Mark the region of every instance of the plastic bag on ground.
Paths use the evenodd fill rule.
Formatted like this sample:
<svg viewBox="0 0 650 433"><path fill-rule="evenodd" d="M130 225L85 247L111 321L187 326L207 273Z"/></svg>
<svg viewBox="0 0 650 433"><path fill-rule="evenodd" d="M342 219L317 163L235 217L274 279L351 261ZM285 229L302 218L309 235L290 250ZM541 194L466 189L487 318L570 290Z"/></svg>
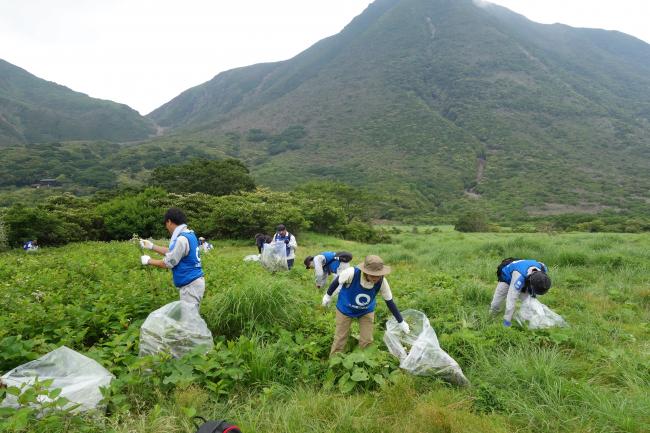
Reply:
<svg viewBox="0 0 650 433"><path fill-rule="evenodd" d="M206 346L206 353L214 346L212 335L205 322L201 317L197 306L183 301L174 301L149 314L149 315L141 327L140 334L140 345L139 352L140 356L152 355L162 352L170 352L175 358L179 358L201 344Z"/></svg>
<svg viewBox="0 0 650 433"><path fill-rule="evenodd" d="M1 381L8 386L19 387L23 384L32 385L37 377L40 382L50 379L54 380L49 389L61 388L60 397L66 397L70 402L65 408L79 404L72 412L80 412L95 409L105 409L99 406L102 397L100 387L108 386L114 377L111 373L95 361L65 346L61 347L35 360L15 368L1 377ZM0 405L4 407L19 407L17 397L8 394L6 398Z"/></svg>
<svg viewBox="0 0 650 433"><path fill-rule="evenodd" d="M564 327L568 326L565 320L559 315L543 304L538 299L529 296L522 303L520 308L515 314L515 320L523 327L525 323L529 329L541 329L553 327Z"/></svg>
<svg viewBox="0 0 650 433"><path fill-rule="evenodd" d="M386 325L387 329L383 339L391 354L400 359L400 367L415 375L435 375L440 376L451 383L462 386L470 385L458 363L440 347L436 334L425 314L416 310L409 309L402 312L402 316L410 326L410 333L406 334L401 331L397 322L394 318L389 319Z"/></svg>
<svg viewBox="0 0 650 433"><path fill-rule="evenodd" d="M248 255L244 257L243 261L247 262L251 261L256 262L260 261L260 259L261 255L255 254L253 255Z"/></svg>
<svg viewBox="0 0 650 433"><path fill-rule="evenodd" d="M261 256L261 262L264 268L271 272L282 271L288 271L286 248L286 245L282 242L272 242L272 243L264 245Z"/></svg>

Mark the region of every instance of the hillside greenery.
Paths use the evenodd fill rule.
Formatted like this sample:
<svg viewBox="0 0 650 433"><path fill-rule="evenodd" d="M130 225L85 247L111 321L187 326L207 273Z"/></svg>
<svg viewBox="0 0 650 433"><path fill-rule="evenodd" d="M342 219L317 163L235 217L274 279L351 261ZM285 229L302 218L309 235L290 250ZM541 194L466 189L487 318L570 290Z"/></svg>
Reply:
<svg viewBox="0 0 650 433"><path fill-rule="evenodd" d="M233 185L245 185L244 189L219 195L212 195L200 192L170 193L160 188L135 189L111 192L100 192L88 197L78 197L69 193L48 196L36 205L15 204L0 212L7 244L16 247L28 240L37 239L41 245L61 245L72 242L92 240L99 241L131 239L134 233L147 237L159 237L167 235L162 219L167 208L181 207L193 223L193 229L202 236L238 239L251 239L259 232L273 233L277 224L284 223L294 233L308 230L369 242L378 242L390 238L371 227L367 209L345 202L346 193L351 198L356 193L345 185L326 183L305 185L303 190L290 193L261 189L246 191L249 177L239 164L226 163L226 169L236 168L231 177Z"/></svg>
<svg viewBox="0 0 650 433"><path fill-rule="evenodd" d="M167 271L141 268L138 247L130 242L88 242L30 252L16 251L0 253L0 297L3 307L0 316L0 371L6 371L64 344L100 362L117 377L105 393L109 411L92 417L57 411L41 416L26 404L48 391L37 388L21 410L1 409L0 430L18 432L194 432L190 418L195 414L236 423L246 432L399 432L501 433L646 432L650 428L649 405L650 366L647 355L650 290L647 234L463 234L443 228L414 230L394 227L394 243L370 245L304 232L298 238L298 263L308 254L325 250L347 250L355 254L355 263L367 254L380 254L394 269L388 278L399 309L413 308L427 313L443 348L458 361L472 386L459 389L433 377L415 377L401 371L382 343L384 324L390 314L381 301L377 307L374 350L348 353L343 363L329 362L328 354L334 330L334 310L320 307L321 292L314 289L313 274L298 266L289 272L269 274L258 264L241 260L256 251L252 242L213 239L216 249L201 257L209 282L200 311L215 337L215 349L205 355L196 352L176 361L164 355L138 358L139 327L150 311L179 298ZM516 326L509 330L487 312L495 283L494 268L504 256L532 257L548 263L554 287L540 299L568 321L569 328L531 331ZM361 370L352 388L336 385L346 373L345 364ZM357 341L351 337L350 351Z"/></svg>
<svg viewBox="0 0 650 433"><path fill-rule="evenodd" d="M28 144L61 140L94 140L127 141L147 138L155 132L154 124L126 105L104 100L96 99L54 83L39 78L20 68L0 59L0 149L9 145Z"/></svg>
<svg viewBox="0 0 650 433"><path fill-rule="evenodd" d="M22 204L49 194L21 189L47 177L59 180L62 190L82 195L113 188L141 188L152 183L154 169L197 160L241 160L257 185L286 193L314 180L330 180L346 184L370 198L370 218L415 223L454 223L460 215L480 211L490 223L502 226L529 224L582 218L598 230L599 220L610 230L624 231L625 220L642 227L650 213L650 147L650 45L618 32L537 24L500 6L477 7L473 0L377 0L340 32L313 45L290 60L232 69L180 95L148 116L165 130L162 136L142 141L117 144L115 138L104 141L71 141L62 137L42 137L38 143L0 139L0 205ZM36 99L40 83L27 92L30 75L7 64L0 89Z"/></svg>
<svg viewBox="0 0 650 433"><path fill-rule="evenodd" d="M167 140L209 140L215 148L245 161L259 184L284 189L316 177L334 179L356 186L371 186L384 194L382 218L409 218L422 213L455 214L472 201L495 217L566 213L597 213L603 210L648 213L650 182L647 168L650 164L650 45L622 33L534 23L499 6L479 7L471 0L377 0L338 34L321 41L289 60L234 69L185 92L149 115L170 131ZM301 131L301 136L279 147L275 138L291 128Z"/></svg>

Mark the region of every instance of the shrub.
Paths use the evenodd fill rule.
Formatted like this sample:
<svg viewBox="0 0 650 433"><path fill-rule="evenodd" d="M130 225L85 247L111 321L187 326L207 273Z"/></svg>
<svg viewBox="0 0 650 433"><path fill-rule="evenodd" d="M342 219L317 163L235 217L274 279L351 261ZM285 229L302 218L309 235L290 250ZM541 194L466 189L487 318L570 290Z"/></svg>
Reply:
<svg viewBox="0 0 650 433"><path fill-rule="evenodd" d="M150 185L164 188L168 191L178 193L192 193L199 192L218 196L230 194L241 191L250 191L255 188L255 184L246 166L240 161L233 159L225 160L195 160L186 164L160 167L154 169L150 179Z"/></svg>
<svg viewBox="0 0 650 433"><path fill-rule="evenodd" d="M167 194L162 189L149 188L141 193L119 196L97 207L98 213L102 216L108 238L121 240L130 239L134 232L144 237L160 237L165 235L162 219L166 209L160 207L156 200Z"/></svg>
<svg viewBox="0 0 650 433"><path fill-rule="evenodd" d="M487 220L485 214L477 211L473 211L462 214L458 219L455 224L455 230L462 232L488 232L488 225Z"/></svg>

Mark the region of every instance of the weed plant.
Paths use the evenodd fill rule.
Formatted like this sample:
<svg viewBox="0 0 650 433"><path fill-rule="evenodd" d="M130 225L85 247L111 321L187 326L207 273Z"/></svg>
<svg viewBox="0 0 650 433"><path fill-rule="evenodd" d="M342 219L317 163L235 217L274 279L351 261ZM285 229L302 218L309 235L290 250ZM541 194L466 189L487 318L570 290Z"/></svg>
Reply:
<svg viewBox="0 0 650 433"><path fill-rule="evenodd" d="M280 431L285 432L419 432L644 433L650 430L650 361L648 357L650 329L650 236L641 234L573 234L465 233L408 229L394 234L394 243L369 245L313 234L300 236L297 261L324 250L347 250L355 254L354 265L367 254L380 254L394 270L388 277L397 306L426 312L442 346L458 362L473 386L457 389L436 378L412 377L398 369L381 342L384 324L390 315L382 300L377 303L374 351L355 352L357 328L353 328L349 353L330 364L328 354L334 331L334 310L320 307L322 291L315 288L312 272L298 266L289 272L269 274L256 262L243 262L243 257L256 251L253 245L215 240L216 249L202 257L208 287L200 310L215 338L215 348L207 354L195 352L177 361L166 355L138 358L139 326L150 312L178 298L168 271L140 267L138 249L126 242L71 244L61 248L43 248L31 255L19 250L0 253L0 370L4 372L64 344L99 361L117 377L105 393L108 413L92 416L57 412L40 419L35 408L0 409L0 431L103 432L192 432L191 415L231 420L248 432ZM495 266L506 256L540 259L549 266L554 288L539 299L568 320L569 328L532 331L517 327L505 328L487 310L496 283Z"/></svg>

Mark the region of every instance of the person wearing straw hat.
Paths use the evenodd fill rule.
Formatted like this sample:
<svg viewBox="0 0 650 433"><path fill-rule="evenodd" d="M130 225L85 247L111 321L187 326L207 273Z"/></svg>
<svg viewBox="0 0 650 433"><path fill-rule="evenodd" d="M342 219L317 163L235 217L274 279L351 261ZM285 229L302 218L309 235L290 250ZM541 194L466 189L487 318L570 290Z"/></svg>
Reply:
<svg viewBox="0 0 650 433"><path fill-rule="evenodd" d="M376 296L379 292L404 333L410 333L409 326L403 318L393 299L392 293L388 282L385 276L391 272L390 266L385 265L382 259L376 255L369 255L359 265L341 271L329 287L322 300L323 307L327 307L330 303L333 295L338 291L338 297L336 305L336 328L333 342L331 347L330 356L343 351L349 337L352 320L358 319L360 328L359 346L363 349L370 345L373 341L374 315L376 304Z"/></svg>

